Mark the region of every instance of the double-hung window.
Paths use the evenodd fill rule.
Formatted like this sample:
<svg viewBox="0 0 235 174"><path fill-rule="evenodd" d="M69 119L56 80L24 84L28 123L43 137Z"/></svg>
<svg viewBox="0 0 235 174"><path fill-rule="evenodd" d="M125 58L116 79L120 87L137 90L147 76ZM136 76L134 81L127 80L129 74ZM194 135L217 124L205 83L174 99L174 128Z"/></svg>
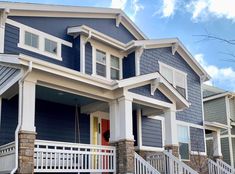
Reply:
<svg viewBox="0 0 235 174"><path fill-rule="evenodd" d="M25 31L25 39L23 40L25 40L24 44L31 47L35 48L39 48L39 36L35 34L31 33L27 31Z"/></svg>
<svg viewBox="0 0 235 174"><path fill-rule="evenodd" d="M189 160L190 143L189 130L187 126L184 126L178 125L178 133L177 131L178 136L179 148L179 153L182 160Z"/></svg>
<svg viewBox="0 0 235 174"><path fill-rule="evenodd" d="M111 56L111 62L110 71L111 79L114 80L119 80L120 78L120 65L119 60L120 60L119 58L112 55Z"/></svg>
<svg viewBox="0 0 235 174"><path fill-rule="evenodd" d="M187 98L187 74L168 65L162 64L164 63L159 62L160 70L161 75L170 83L175 87L180 94Z"/></svg>
<svg viewBox="0 0 235 174"><path fill-rule="evenodd" d="M45 51L53 54L57 54L57 42L51 41L53 40L45 39Z"/></svg>
<svg viewBox="0 0 235 174"><path fill-rule="evenodd" d="M102 51L98 50L96 50L96 74L102 76L102 77L106 77L106 65L107 67L106 62L107 62L106 59L106 53Z"/></svg>

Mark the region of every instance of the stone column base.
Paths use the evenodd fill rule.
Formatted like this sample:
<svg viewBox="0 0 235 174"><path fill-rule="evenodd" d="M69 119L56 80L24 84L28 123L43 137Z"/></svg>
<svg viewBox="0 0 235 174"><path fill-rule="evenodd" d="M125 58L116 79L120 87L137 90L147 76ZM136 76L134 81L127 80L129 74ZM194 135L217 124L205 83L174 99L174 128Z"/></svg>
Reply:
<svg viewBox="0 0 235 174"><path fill-rule="evenodd" d="M191 153L190 157L190 161L182 161L185 163L190 166L190 167L196 171L200 174L208 174L208 163L207 156L205 155L192 155Z"/></svg>
<svg viewBox="0 0 235 174"><path fill-rule="evenodd" d="M120 174L129 173L134 173L134 156L135 152L134 147L134 141L132 140L120 140L120 141L112 143L109 144L112 145L116 147L116 173L122 173Z"/></svg>
<svg viewBox="0 0 235 174"><path fill-rule="evenodd" d="M165 145L165 150L170 151L168 150L172 150L172 154L178 158L179 158L179 147L174 145Z"/></svg>
<svg viewBox="0 0 235 174"><path fill-rule="evenodd" d="M223 157L224 156L213 156L213 160L216 161L217 159L221 159L222 161Z"/></svg>
<svg viewBox="0 0 235 174"><path fill-rule="evenodd" d="M36 133L34 132L20 131L19 134L19 142L18 149L19 147L18 156L18 168L17 173L20 174L29 174L34 173L34 145L36 137Z"/></svg>

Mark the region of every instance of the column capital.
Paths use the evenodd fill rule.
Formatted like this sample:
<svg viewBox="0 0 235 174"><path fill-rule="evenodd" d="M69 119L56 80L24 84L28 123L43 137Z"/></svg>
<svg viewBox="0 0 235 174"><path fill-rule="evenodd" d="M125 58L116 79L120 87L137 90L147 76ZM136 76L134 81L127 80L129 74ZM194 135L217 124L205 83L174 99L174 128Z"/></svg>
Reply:
<svg viewBox="0 0 235 174"><path fill-rule="evenodd" d="M128 101L132 102L133 100L133 98L129 96L124 96L119 98L118 97L118 102L125 100Z"/></svg>

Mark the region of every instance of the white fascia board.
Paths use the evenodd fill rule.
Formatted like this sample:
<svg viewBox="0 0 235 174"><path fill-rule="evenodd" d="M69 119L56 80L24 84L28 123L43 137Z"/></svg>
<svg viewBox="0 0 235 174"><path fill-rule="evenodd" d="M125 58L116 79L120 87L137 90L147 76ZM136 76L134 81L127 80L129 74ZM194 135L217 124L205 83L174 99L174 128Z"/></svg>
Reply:
<svg viewBox="0 0 235 174"><path fill-rule="evenodd" d="M216 122L214 122L204 121L204 125L205 129L212 130L227 129L230 127L228 126L227 125Z"/></svg>
<svg viewBox="0 0 235 174"><path fill-rule="evenodd" d="M168 47L173 45L174 44L178 43L179 45L177 51L185 60L196 73L201 77L203 77L203 81L206 81L210 79L210 78L209 74L205 71L199 63L195 60L191 54L182 43L178 38L169 38L165 39L155 39L145 40L135 41L135 46L144 46L145 49L152 48L157 47L155 48L162 47Z"/></svg>
<svg viewBox="0 0 235 174"><path fill-rule="evenodd" d="M70 69L68 68L62 67L58 65L41 60L28 56L21 54L19 55L20 63L23 65L28 65L28 61L32 61L33 67L35 69L41 70L47 72L57 75L61 76L78 81L93 85L95 85L98 87L103 88L108 90L112 90L113 88L113 82L107 80L96 78L92 76L84 74L75 70Z"/></svg>
<svg viewBox="0 0 235 174"><path fill-rule="evenodd" d="M91 33L91 38L94 39L96 39L105 43L118 49L122 51L127 51L127 50L132 48L134 44L134 41L131 41L126 44L123 43L111 37L89 27L85 25L80 25L82 26L72 27L68 28L67 30L67 34L72 35L82 34L86 34L88 37Z"/></svg>
<svg viewBox="0 0 235 174"><path fill-rule="evenodd" d="M208 97L204 98L203 101L204 102L212 100L219 98L224 97L228 95L232 95L232 93L228 92L224 92L226 93L218 94Z"/></svg>
<svg viewBox="0 0 235 174"><path fill-rule="evenodd" d="M4 63L15 64L19 64L20 62L18 58L19 58L19 55L7 54L0 54L0 63Z"/></svg>
<svg viewBox="0 0 235 174"><path fill-rule="evenodd" d="M26 16L42 16L47 17L45 16L56 17L68 17L97 18L111 18L116 19L117 16L121 14L122 18L121 17L121 22L136 38L140 40L143 39L147 39L147 38L144 34L135 24L122 10L118 9L109 8L93 7L84 7L74 6L56 5L42 4L30 3L4 2L0 2L0 8L5 9L5 8L10 9L11 13L8 15L18 16L16 15L22 16L23 13ZM57 14L54 13L59 13Z"/></svg>

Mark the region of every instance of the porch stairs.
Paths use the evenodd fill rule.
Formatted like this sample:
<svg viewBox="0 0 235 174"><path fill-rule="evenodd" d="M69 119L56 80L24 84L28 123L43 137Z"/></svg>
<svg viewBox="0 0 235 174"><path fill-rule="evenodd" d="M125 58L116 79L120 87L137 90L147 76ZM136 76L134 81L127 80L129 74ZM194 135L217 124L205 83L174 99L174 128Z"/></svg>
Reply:
<svg viewBox="0 0 235 174"><path fill-rule="evenodd" d="M135 173L138 174L198 174L198 172L197 172L181 161L170 152L166 151L161 152L163 153L159 153L152 155L148 156L146 161L137 154L135 154Z"/></svg>
<svg viewBox="0 0 235 174"><path fill-rule="evenodd" d="M210 159L208 159L208 173L211 174L235 174L235 169L233 168L228 164L222 160L220 159L216 159L218 160L214 161Z"/></svg>

